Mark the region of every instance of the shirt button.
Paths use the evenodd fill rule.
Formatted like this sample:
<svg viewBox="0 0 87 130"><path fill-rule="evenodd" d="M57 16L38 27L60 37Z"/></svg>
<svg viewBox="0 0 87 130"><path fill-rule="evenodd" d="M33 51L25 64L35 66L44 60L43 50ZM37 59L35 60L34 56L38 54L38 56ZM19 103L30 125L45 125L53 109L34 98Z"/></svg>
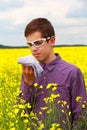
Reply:
<svg viewBox="0 0 87 130"><path fill-rule="evenodd" d="M43 79L45 80L46 78L44 75Z"/></svg>

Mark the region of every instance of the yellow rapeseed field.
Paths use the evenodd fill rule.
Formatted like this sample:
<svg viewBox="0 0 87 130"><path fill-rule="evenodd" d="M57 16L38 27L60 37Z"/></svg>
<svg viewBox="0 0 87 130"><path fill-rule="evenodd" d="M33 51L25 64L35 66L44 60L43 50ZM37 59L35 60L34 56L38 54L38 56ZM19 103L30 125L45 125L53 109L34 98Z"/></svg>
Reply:
<svg viewBox="0 0 87 130"><path fill-rule="evenodd" d="M19 93L19 90L21 81L21 65L17 63L17 61L20 56L24 56L29 55L31 54L29 49L22 49L18 48L20 49L0 49L0 130L25 130L25 126L20 122L18 122L17 116L16 114L18 110L19 109L14 109L14 105L16 102L16 98ZM62 58L63 59L79 67L81 70L83 74L85 81L86 87L87 89L87 47L81 46L83 47L78 46L80 47L58 47L54 48L54 51L58 53L59 53ZM29 130L29 128L26 128L26 130ZM25 121L25 125L26 123L28 121Z"/></svg>

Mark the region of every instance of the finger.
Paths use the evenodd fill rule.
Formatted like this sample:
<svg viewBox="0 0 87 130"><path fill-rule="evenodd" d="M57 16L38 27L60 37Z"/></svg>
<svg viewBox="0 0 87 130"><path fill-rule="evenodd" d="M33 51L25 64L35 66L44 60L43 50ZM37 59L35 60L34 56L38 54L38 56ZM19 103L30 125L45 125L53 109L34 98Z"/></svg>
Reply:
<svg viewBox="0 0 87 130"><path fill-rule="evenodd" d="M33 75L34 75L34 70L32 66L28 66L22 65L22 71L24 74Z"/></svg>
<svg viewBox="0 0 87 130"><path fill-rule="evenodd" d="M34 68L32 66L28 66L27 69L29 72L34 72Z"/></svg>
<svg viewBox="0 0 87 130"><path fill-rule="evenodd" d="M25 70L33 70L33 67L31 66L27 66L22 64L22 69Z"/></svg>
<svg viewBox="0 0 87 130"><path fill-rule="evenodd" d="M22 71L24 72L26 68L26 66L22 64Z"/></svg>

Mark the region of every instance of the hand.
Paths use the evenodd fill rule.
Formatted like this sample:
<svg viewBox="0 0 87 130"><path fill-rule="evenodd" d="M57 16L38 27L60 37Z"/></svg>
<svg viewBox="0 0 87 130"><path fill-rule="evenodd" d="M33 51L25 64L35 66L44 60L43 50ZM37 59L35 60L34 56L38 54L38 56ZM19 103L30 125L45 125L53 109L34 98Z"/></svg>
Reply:
<svg viewBox="0 0 87 130"><path fill-rule="evenodd" d="M22 70L24 78L24 82L29 85L32 85L35 79L34 70L32 66L28 66L22 65Z"/></svg>

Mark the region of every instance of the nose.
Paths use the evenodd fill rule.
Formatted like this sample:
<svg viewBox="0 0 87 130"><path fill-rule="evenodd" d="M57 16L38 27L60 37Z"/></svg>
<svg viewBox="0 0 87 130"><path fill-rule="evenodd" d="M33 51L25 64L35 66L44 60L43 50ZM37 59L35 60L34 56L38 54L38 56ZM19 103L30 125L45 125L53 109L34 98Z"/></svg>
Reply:
<svg viewBox="0 0 87 130"><path fill-rule="evenodd" d="M33 45L30 49L32 50L30 51L36 51L38 48L34 46Z"/></svg>

